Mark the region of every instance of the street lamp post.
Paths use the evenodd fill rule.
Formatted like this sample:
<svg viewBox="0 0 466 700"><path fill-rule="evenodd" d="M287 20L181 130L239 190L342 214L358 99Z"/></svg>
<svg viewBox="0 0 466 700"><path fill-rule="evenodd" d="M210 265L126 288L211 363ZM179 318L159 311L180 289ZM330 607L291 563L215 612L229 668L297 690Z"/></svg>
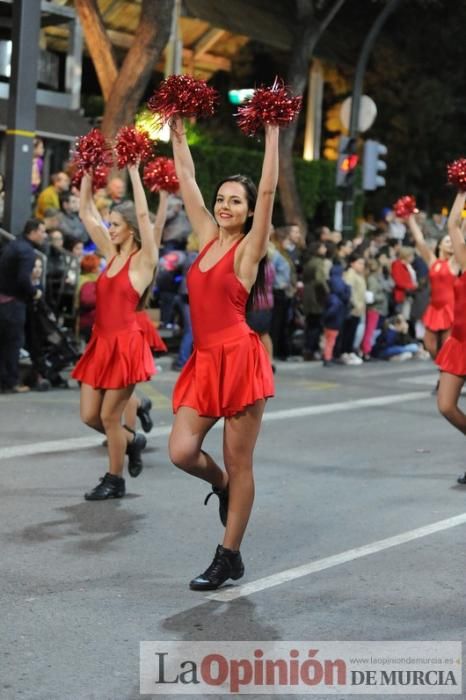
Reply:
<svg viewBox="0 0 466 700"><path fill-rule="evenodd" d="M387 0L387 2L370 29L365 40L358 59L354 79L349 130L349 138L355 138L358 132L358 128L360 105L364 78L367 62L375 40L387 18L396 8L401 0ZM354 184L352 184L346 189L343 205L343 234L346 238L353 231L354 189Z"/></svg>
<svg viewBox="0 0 466 700"><path fill-rule="evenodd" d="M26 219L30 218L31 186L31 176L33 152L33 142L36 126L36 103L37 71L39 51L39 35L41 8L41 3L36 0L14 0L12 10L12 44L11 75L9 85L9 94L6 136L6 170L4 227L15 234L19 233Z"/></svg>

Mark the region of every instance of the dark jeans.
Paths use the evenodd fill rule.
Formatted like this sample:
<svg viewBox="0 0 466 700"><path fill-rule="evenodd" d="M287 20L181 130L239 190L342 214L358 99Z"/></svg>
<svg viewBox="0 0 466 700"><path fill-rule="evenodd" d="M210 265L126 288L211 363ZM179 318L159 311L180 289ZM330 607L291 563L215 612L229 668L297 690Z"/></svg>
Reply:
<svg viewBox="0 0 466 700"><path fill-rule="evenodd" d="M8 390L19 384L19 353L24 341L24 333L26 313L26 304L16 299L5 303L0 303L0 385L1 389Z"/></svg>
<svg viewBox="0 0 466 700"><path fill-rule="evenodd" d="M348 353L348 354L353 352L353 347L357 329L360 321L360 317L354 316L350 316L345 319L343 326L338 336L334 352L334 357L338 358L343 354Z"/></svg>
<svg viewBox="0 0 466 700"><path fill-rule="evenodd" d="M286 359L290 354L289 321L289 314L291 306L291 300L283 290L273 290L274 304L272 316L271 330L270 334L272 338L273 348L275 356L281 359Z"/></svg>
<svg viewBox="0 0 466 700"><path fill-rule="evenodd" d="M191 321L190 312L188 303L184 302L182 304L183 326L183 333L180 344L177 360L177 364L180 368L183 367L191 355L193 346L193 341Z"/></svg>
<svg viewBox="0 0 466 700"><path fill-rule="evenodd" d="M179 300L177 292L173 291L159 291L159 297L160 315L161 323L165 325L174 323L175 315L175 308Z"/></svg>
<svg viewBox="0 0 466 700"><path fill-rule="evenodd" d="M305 321L305 337L304 350L313 353L319 351L319 342L323 329L322 318L322 314L307 314Z"/></svg>

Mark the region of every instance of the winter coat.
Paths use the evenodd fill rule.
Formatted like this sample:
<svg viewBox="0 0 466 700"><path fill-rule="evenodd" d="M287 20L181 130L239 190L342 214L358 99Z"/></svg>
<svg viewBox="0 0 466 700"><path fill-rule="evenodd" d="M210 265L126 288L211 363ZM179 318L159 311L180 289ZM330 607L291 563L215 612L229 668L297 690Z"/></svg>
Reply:
<svg viewBox="0 0 466 700"><path fill-rule="evenodd" d="M331 268L328 282L329 292L322 318L324 327L333 330L340 330L346 317L347 317L350 308L351 288L343 279L343 266L336 262Z"/></svg>
<svg viewBox="0 0 466 700"><path fill-rule="evenodd" d="M401 303L405 301L408 292L412 292L418 287L410 271L411 266L399 258L392 263L391 270L391 274L395 284L394 292L393 294L395 303Z"/></svg>
<svg viewBox="0 0 466 700"><path fill-rule="evenodd" d="M322 314L326 304L327 297L329 290L326 267L324 258L316 256L312 256L306 263L303 270L303 282L304 286L303 305L304 315L310 314L317 315Z"/></svg>

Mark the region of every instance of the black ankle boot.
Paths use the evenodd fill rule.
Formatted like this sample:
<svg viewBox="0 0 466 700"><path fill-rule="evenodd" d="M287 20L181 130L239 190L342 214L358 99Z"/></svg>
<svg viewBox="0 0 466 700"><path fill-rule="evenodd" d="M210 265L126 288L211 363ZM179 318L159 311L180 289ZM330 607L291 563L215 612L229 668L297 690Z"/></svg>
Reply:
<svg viewBox="0 0 466 700"><path fill-rule="evenodd" d="M212 487L212 491L208 494L204 502L206 506L211 496L214 495L218 496L219 500L219 516L223 526L226 527L228 508L229 499L228 486L224 489L219 489L216 487Z"/></svg>
<svg viewBox="0 0 466 700"><path fill-rule="evenodd" d="M150 411L152 407L152 403L150 399L143 398L137 410L137 415L141 423L141 426L144 432L147 433L151 431L153 427L153 423L152 419L150 415Z"/></svg>
<svg viewBox="0 0 466 700"><path fill-rule="evenodd" d="M462 485L466 485L466 471L465 474L457 479L457 483L461 484Z"/></svg>
<svg viewBox="0 0 466 700"><path fill-rule="evenodd" d="M107 472L104 477L100 479L100 482L92 491L85 493L84 498L88 501L104 500L112 498L122 498L125 494L125 480L122 478Z"/></svg>
<svg viewBox="0 0 466 700"><path fill-rule="evenodd" d="M211 564L204 573L192 580L189 585L191 590L214 590L221 586L224 582L230 578L234 580L241 578L244 574L244 567L241 556L239 551L234 551L218 545L214 558Z"/></svg>
<svg viewBox="0 0 466 700"><path fill-rule="evenodd" d="M122 426L127 430L134 435L133 440L127 445L126 452L128 456L128 471L131 477L135 477L139 476L143 469L142 452L146 446L147 442L145 436L141 433L137 433L126 426Z"/></svg>

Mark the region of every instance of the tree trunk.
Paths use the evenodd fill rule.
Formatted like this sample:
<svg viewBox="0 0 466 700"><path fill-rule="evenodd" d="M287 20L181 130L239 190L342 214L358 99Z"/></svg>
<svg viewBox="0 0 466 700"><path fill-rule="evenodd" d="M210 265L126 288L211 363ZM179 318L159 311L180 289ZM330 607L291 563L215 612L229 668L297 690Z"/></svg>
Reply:
<svg viewBox="0 0 466 700"><path fill-rule="evenodd" d="M89 52L97 75L104 99L107 102L111 94L112 88L117 78L118 70L116 61L111 42L106 32L99 9L95 0L75 0L75 5L83 30Z"/></svg>
<svg viewBox="0 0 466 700"><path fill-rule="evenodd" d="M297 188L293 162L293 147L296 136L298 120L295 120L290 126L280 134L279 153L280 168L279 173L279 186L280 200L287 225L293 223L298 224L304 237L306 236L307 224L302 208ZM300 28L295 39L289 69L287 83L295 95L303 95L308 80L309 62L308 56L311 55L318 37L314 23L313 17L307 17L305 23L300 17Z"/></svg>
<svg viewBox="0 0 466 700"><path fill-rule="evenodd" d="M169 38L170 32L172 8L172 0L143 0L138 28L135 33L133 42L128 52L106 103L102 126L103 133L108 137L112 138L120 127L132 121L135 113L156 63Z"/></svg>
<svg viewBox="0 0 466 700"><path fill-rule="evenodd" d="M318 40L345 0L333 0L330 8L323 19L317 20L313 0L296 0L297 15L295 25L297 29L293 42L293 48L290 61L287 82L294 94L303 95L308 79L309 66ZM304 238L308 227L302 208L297 188L293 162L293 149L297 128L297 120L287 129L280 134L279 154L280 158L279 185L280 200L286 223L298 223Z"/></svg>

